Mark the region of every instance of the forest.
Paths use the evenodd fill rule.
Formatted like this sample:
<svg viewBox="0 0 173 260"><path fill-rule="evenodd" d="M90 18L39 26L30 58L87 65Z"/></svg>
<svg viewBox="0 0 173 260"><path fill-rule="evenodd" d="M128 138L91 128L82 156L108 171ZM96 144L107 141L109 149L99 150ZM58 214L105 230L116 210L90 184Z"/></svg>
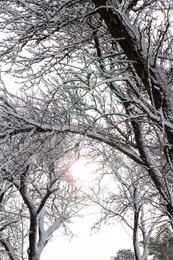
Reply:
<svg viewBox="0 0 173 260"><path fill-rule="evenodd" d="M56 230L63 227L65 234L71 233L70 224L76 216L82 216L84 209L94 205L100 209L97 222L92 224L97 230L104 224L119 222L131 229L133 244L133 251L119 250L116 256L112 256L112 260L126 260L126 253L134 260L161 260L172 259L170 248L172 241L173 215L173 54L173 2L168 0L16 0L0 0L0 7L0 184L0 259L5 260L39 260L44 249ZM74 176L72 168L82 161L90 173L86 183L83 178ZM88 172L84 170L82 174L86 176Z"/></svg>

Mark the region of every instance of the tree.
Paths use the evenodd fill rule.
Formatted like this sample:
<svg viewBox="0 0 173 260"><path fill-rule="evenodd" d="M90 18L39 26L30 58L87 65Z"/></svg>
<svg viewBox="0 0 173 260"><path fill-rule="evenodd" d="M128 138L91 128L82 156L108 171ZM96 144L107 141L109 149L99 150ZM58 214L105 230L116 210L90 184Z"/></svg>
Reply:
<svg viewBox="0 0 173 260"><path fill-rule="evenodd" d="M161 1L145 0L141 1L135 0L87 0L83 1L75 0L60 1L44 0L35 1L31 0L24 1L7 0L9 1L1 1L0 29L2 33L0 45L0 55L2 64L1 79L1 88L3 95L7 95L4 86L6 73L13 75L16 81L21 84L25 96L28 97L29 89L39 89L40 95L35 102L35 107L39 107L39 100L45 101L45 106L36 114L28 113L25 121L19 119L15 125L16 120L24 116L22 111L10 111L8 124L1 126L1 139L4 143L7 136L14 139L17 134L22 133L27 134L32 131L38 134L45 134L53 132L57 135L67 133L88 137L98 147L101 142L124 154L132 161L144 168L157 191L160 204L160 208L172 225L173 213L172 188L173 130L172 79L172 21L171 16L172 4L169 0ZM2 109L6 104L3 98ZM66 113L66 120L61 119ZM59 114L60 112L61 120L57 120Z"/></svg>
<svg viewBox="0 0 173 260"><path fill-rule="evenodd" d="M128 168L127 159L119 156L120 161L118 165L118 157L116 161L113 154L109 151L104 162L105 169L100 179L99 186L97 182L97 187L91 187L88 193L88 197L92 203L94 203L101 208L101 214L98 220L94 225L94 228L99 229L102 224L106 224L113 225L120 221L127 228L132 237L135 256L135 260L149 260L149 251L148 247L150 239L157 226L164 223L166 224L162 211L159 207L159 202L157 196L157 191L146 174L138 167L130 163Z"/></svg>
<svg viewBox="0 0 173 260"><path fill-rule="evenodd" d="M0 178L1 182L0 225L0 244L2 248L2 256L9 256L10 259L17 260L21 259L38 260L44 248L55 231L61 227L68 233L69 229L68 225L73 217L79 216L79 212L82 207L82 198L80 195L80 191L74 184L70 171L70 167L75 161L75 156L77 153L79 144L77 139L70 140L70 136L63 134L56 135L52 132L48 134L46 133L29 130L29 120L27 124L29 131L22 131L21 125L25 123L31 113L33 117L41 116L40 107L32 107L33 96L30 100L25 101L20 97L13 99L13 103L10 104L8 94L1 104L1 118L0 120L2 128L7 128L12 130L15 125L20 127L14 136L6 135L5 140L2 140L0 147L1 151L1 173ZM13 125L9 122L10 116L13 121ZM23 112L24 117L18 115Z"/></svg>
<svg viewBox="0 0 173 260"><path fill-rule="evenodd" d="M156 235L150 239L149 250L150 248L150 255L153 255L153 260L169 260L173 259L172 252L173 238L173 234L169 227L161 226L157 231Z"/></svg>
<svg viewBox="0 0 173 260"><path fill-rule="evenodd" d="M111 258L113 260L135 260L134 253L129 249L121 249L120 251L119 249L116 256Z"/></svg>

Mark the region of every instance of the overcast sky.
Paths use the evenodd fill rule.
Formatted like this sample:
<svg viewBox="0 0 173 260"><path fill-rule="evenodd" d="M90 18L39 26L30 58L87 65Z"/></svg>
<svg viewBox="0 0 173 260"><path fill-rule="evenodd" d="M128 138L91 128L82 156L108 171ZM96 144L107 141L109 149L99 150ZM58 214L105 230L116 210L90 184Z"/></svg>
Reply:
<svg viewBox="0 0 173 260"><path fill-rule="evenodd" d="M87 209L83 210L83 214L86 215L84 218L78 218L73 220L73 224L70 228L75 235L70 242L70 237L63 235L62 236L63 230L61 229L54 233L54 238L51 240L43 251L42 255L41 260L93 260L110 260L110 256L115 256L117 251L122 248L132 249L132 237L127 233L131 231L124 225L123 227L120 223L112 225L106 226L102 226L101 231L95 231L97 230L91 232L91 228L95 222L99 220L99 214L100 208L95 206ZM75 165L72 170L72 175L78 178L78 181L85 186L90 184L90 182L93 178L92 172L94 165L90 165L86 166L81 160ZM112 185L114 191L117 184L112 180L112 175L107 175L104 179L105 188L108 186L110 190Z"/></svg>
<svg viewBox="0 0 173 260"><path fill-rule="evenodd" d="M101 230L92 234L90 228L93 221L91 217L86 217L85 219L81 219L77 220L75 224L72 227L72 231L77 234L70 242L68 237L59 235L62 232L57 232L51 242L47 245L42 254L41 260L86 260L109 260L111 256L115 256L117 251L122 248L132 248L132 239L128 233L124 229L121 224L117 224L112 226L103 226Z"/></svg>

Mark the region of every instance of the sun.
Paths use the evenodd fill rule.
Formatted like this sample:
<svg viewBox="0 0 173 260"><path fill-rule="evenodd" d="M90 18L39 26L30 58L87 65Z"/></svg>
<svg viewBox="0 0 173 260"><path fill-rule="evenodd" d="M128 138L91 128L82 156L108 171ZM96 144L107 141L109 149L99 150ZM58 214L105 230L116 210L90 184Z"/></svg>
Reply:
<svg viewBox="0 0 173 260"><path fill-rule="evenodd" d="M89 182L92 178L92 169L91 165L87 164L85 160L80 159L74 163L70 168L70 172L74 180L79 181L84 183Z"/></svg>

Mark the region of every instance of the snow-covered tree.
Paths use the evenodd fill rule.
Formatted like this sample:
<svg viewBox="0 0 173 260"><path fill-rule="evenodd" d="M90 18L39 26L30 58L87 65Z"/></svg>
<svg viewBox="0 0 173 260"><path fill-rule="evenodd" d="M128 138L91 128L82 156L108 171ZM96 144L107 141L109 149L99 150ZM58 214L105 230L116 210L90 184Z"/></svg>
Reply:
<svg viewBox="0 0 173 260"><path fill-rule="evenodd" d="M56 230L64 227L66 232L70 231L68 225L72 218L79 216L79 212L82 207L80 192L75 185L70 172L70 168L75 161L78 153L79 142L77 138L72 138L67 134L59 133L58 135L53 132L36 131L29 125L32 124L30 114L34 117L42 117L41 106L33 106L32 102L34 97L24 100L20 97L13 98L13 102L10 103L10 95L5 96L1 100L1 117L0 121L1 127L1 142L0 147L1 153L0 158L1 168L0 183L1 181L0 202L0 233L1 255L8 255L10 259L16 260L23 259L38 260L45 246ZM17 126L15 135L11 135L9 131L13 131ZM59 114L59 120L61 120L60 113ZM26 124L28 128L24 130Z"/></svg>
<svg viewBox="0 0 173 260"><path fill-rule="evenodd" d="M116 225L120 221L128 231L132 238L134 251L136 260L149 260L149 251L148 247L150 239L156 229L160 223L166 223L166 219L164 219L164 215L158 201L158 192L150 181L147 174L142 168L136 167L130 163L128 167L127 163L128 159L117 154L116 159L114 158L114 154L109 152L107 155L104 165L105 169L97 187L91 187L88 197L91 201L101 208L101 214L98 220L94 225L94 228L99 229L102 224Z"/></svg>
<svg viewBox="0 0 173 260"><path fill-rule="evenodd" d="M173 181L172 171L173 149L173 123L172 64L173 60L172 53L172 27L173 23L172 18L173 5L171 0L158 1L146 0L31 0L25 1L21 0L1 0L0 5L0 29L1 33L0 50L1 72L1 91L6 94L4 86L7 82L8 76L12 75L17 82L21 85L26 98L31 88L35 91L42 88L34 105L34 110L25 116L23 111L14 111L14 107L8 110L9 121L1 125L1 139L3 143L10 137L17 148L18 135L28 136L28 134L45 135L52 133L56 135L68 133L74 136L83 135L98 144L101 142L120 152L144 169L158 193L162 213L168 217L172 227L173 209ZM2 175L9 175L2 164ZM44 101L44 105L39 111L35 108L40 107L40 101ZM24 173L27 168L23 167L19 175ZM1 107L7 106L3 99Z"/></svg>

